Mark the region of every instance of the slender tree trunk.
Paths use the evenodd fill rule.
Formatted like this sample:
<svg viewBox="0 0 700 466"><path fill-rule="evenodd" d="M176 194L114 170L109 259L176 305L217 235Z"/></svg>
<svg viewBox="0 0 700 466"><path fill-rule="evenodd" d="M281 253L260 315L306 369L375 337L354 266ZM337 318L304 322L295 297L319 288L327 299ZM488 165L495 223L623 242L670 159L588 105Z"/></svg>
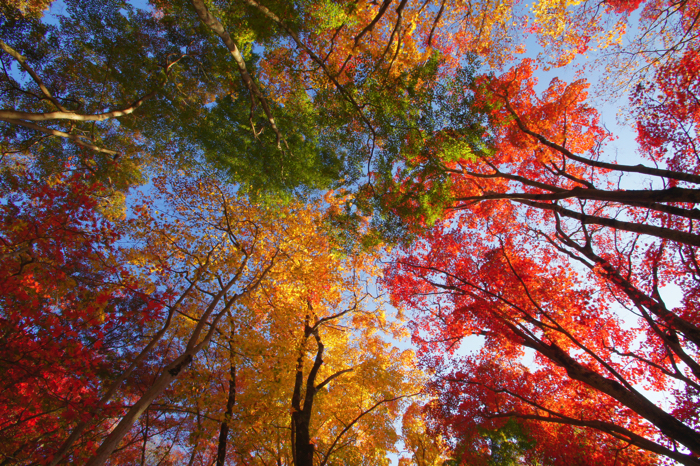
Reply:
<svg viewBox="0 0 700 466"><path fill-rule="evenodd" d="M85 466L100 466L104 465L111 454L136 421L150 405L156 397L162 393L179 374L179 373L191 363L193 355L187 352L174 361L173 363L169 364L145 394L133 405L115 428L108 436Z"/></svg>
<svg viewBox="0 0 700 466"><path fill-rule="evenodd" d="M163 326L150 340L144 349L140 352L127 369L118 377L112 383L103 397L99 401L97 412L103 408L112 398L122 384L144 360L151 352L156 345L169 329L172 322L172 318L175 310L189 294L194 287L195 281L186 291L181 294L177 301L169 310ZM64 442L48 466L57 466L58 464L70 450L74 443L82 434L85 429L89 426L90 420L84 420L78 423L69 436ZM95 417L95 411L90 416Z"/></svg>
<svg viewBox="0 0 700 466"><path fill-rule="evenodd" d="M148 411L146 411L145 416L145 426L144 430L142 447L141 456L141 466L146 466L146 454L148 442L149 419Z"/></svg>
<svg viewBox="0 0 700 466"><path fill-rule="evenodd" d="M231 355L232 361L230 367L230 371L231 379L229 385L229 391L224 420L221 425L218 444L216 466L223 466L225 463L227 444L228 437L232 415L233 408L235 404L236 392L236 367L233 361L233 354Z"/></svg>
<svg viewBox="0 0 700 466"><path fill-rule="evenodd" d="M202 332L207 324L207 320L230 287L235 283L235 278L219 293L203 314L198 324L190 336L186 351L165 367L160 375L146 392L130 409L105 439L86 466L101 466L105 464L111 454L117 447L136 421L150 405L192 361L195 355L203 348L208 345L222 316L244 292L236 295L226 303L224 309L217 314L209 325L209 330L203 340L197 343Z"/></svg>

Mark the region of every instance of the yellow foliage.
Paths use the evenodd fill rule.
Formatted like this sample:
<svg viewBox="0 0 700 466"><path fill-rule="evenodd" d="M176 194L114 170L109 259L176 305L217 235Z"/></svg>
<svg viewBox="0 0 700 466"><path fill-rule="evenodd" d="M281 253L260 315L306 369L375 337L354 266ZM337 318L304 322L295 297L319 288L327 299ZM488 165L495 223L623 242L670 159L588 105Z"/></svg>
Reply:
<svg viewBox="0 0 700 466"><path fill-rule="evenodd" d="M312 325L324 349L315 384L333 378L315 395L311 429L318 451L329 451L349 464L387 464L387 452L393 452L398 438L395 425L407 396L419 392L424 381L411 352L400 352L387 339L401 334L394 323L388 325L383 305L372 297L379 272L378 256L372 253L344 256L334 253L338 248L326 234L323 224L329 202L306 205L295 203L258 206L212 177L188 178L181 175L170 178L166 176L153 180L155 195L143 203L157 208L136 207L130 234L136 245L127 253L133 267L145 277L155 275L162 277L159 285L180 296L195 284L178 310L172 342L190 335L207 306L227 282L236 281L226 294L228 300L237 293L241 296L218 325L210 350L177 380L176 397L181 405L206 413L207 421L201 421L209 439L216 437L226 404L232 364L236 369L236 400L230 426L238 455L269 455L269 461L290 457L290 405L298 367L307 378L320 347L307 328ZM344 447L335 451L341 430L360 415L352 430L341 435Z"/></svg>

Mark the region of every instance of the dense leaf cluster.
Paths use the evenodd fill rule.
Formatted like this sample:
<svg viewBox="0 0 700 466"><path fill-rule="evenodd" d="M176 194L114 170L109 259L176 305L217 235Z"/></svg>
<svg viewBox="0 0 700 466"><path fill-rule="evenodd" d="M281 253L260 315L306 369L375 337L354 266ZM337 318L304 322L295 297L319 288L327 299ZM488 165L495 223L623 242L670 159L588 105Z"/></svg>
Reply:
<svg viewBox="0 0 700 466"><path fill-rule="evenodd" d="M532 464L699 464L700 320L698 313L700 169L697 136L700 119L699 2L660 0L610 1L316 0L64 0L16 0L0 5L0 464L270 464L304 466L386 464L399 455L401 465ZM539 71L582 64L600 75L602 96L630 95L626 114L637 130L638 154L611 155L612 136L589 101L590 82L555 78L540 90ZM528 36L542 48L520 59ZM399 349L411 331L417 352ZM677 288L680 303L670 304L667 292ZM480 348L470 352L460 349L476 338ZM387 314L384 289L396 307Z"/></svg>

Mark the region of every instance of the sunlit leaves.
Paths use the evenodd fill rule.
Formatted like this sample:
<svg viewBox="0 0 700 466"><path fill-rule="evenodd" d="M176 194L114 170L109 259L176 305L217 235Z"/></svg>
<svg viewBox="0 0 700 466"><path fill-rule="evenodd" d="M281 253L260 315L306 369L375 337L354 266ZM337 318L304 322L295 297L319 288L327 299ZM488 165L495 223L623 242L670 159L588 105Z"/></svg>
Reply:
<svg viewBox="0 0 700 466"><path fill-rule="evenodd" d="M115 242L123 235L120 225L102 219L96 194L107 191L98 183L85 176L55 177L41 182L22 170L6 174L2 192L5 201L0 212L2 218L0 284L3 298L0 302L2 394L0 401L2 411L0 427L6 434L0 444L0 455L6 460L25 462L40 461L52 455L64 439L64 434L81 421L88 420L102 407L99 401L104 389L122 368L122 359L132 353L128 345L138 344L143 337L142 327L160 316L163 295L148 288L148 281L140 282L117 260ZM85 431L82 441L84 453L89 453L99 435L109 425L101 418Z"/></svg>
<svg viewBox="0 0 700 466"><path fill-rule="evenodd" d="M664 447L670 440L651 443L661 435L679 439L692 450L698 448L693 416L689 410L697 378L695 320L688 308L668 309L658 290L672 282L682 287L688 306L696 293L695 267L687 260L695 255L696 236L683 237L680 231L697 226L681 193L694 192L694 157L685 149L695 147L682 129L694 127L693 79L679 71L671 77L661 73L648 95L643 87L638 88L640 139L649 156L676 171L603 162L602 146L609 135L599 124L597 112L586 104L586 83L579 80L568 85L555 78L539 96L534 91L534 64L527 59L500 76L486 75L472 80L473 100L466 98L459 103L487 116L482 124L492 150L488 152L468 151L461 160L440 159L443 164L435 175L424 169L418 173L448 187L454 199L436 225L387 269L394 299L417 312L413 338L421 344L425 366L440 368L433 387L441 397L432 417L456 437L473 438L476 424L498 429L506 418L521 418L536 440L537 454L559 448L553 462L570 462L582 454L579 446L562 441L573 425L589 438L586 456L602 464L608 462L622 438L640 448L684 461L686 457ZM666 186L683 186L678 190L622 190L610 175L630 176L634 173L648 173ZM637 390L668 391L678 382L690 390L675 392L677 409L670 416ZM485 339L482 349L470 357L454 357L460 343L476 334ZM655 458L647 452L631 450L626 460L634 464L653 464ZM395 210L417 225L425 221L421 209L414 204L413 209ZM405 178L394 189L398 192L414 185L414 178ZM620 303L633 313L624 319L612 304ZM526 350L535 352L533 361L525 364ZM665 422L658 422L656 415L669 416ZM454 134L459 134L460 126L456 121Z"/></svg>

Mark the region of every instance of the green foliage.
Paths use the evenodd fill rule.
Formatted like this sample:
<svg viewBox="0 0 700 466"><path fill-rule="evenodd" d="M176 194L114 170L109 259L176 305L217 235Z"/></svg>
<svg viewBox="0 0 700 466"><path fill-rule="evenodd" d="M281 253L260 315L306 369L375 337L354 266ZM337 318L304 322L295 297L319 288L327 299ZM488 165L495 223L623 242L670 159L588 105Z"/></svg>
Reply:
<svg viewBox="0 0 700 466"><path fill-rule="evenodd" d="M476 437L463 443L455 449L455 457L445 462L445 466L459 466L467 464L490 466L520 466L524 465L539 466L544 464L529 457L527 453L534 448L535 442L528 434L523 425L511 417L502 427L494 429L487 429L478 427Z"/></svg>
<svg viewBox="0 0 700 466"><path fill-rule="evenodd" d="M20 125L1 123L3 152L20 153L41 176L61 171L68 164L90 172L120 192L145 181L147 172L158 172L163 158L178 160L181 165L203 157L228 172L230 181L254 196L274 195L287 199L293 194L343 186L358 192L341 223L349 228L347 236L366 246L382 241L401 242L409 236L408 215L421 220L416 225L431 225L451 201L444 163L455 161L473 149L458 130L443 138L434 136L448 126L444 119L456 110L445 106L454 90L448 85L435 86L442 61L438 52L418 66L392 69L388 61L356 63L352 80L343 83L343 91L329 84L309 89L302 72L279 65L279 76L257 65L260 59L253 51L254 45L285 48L288 34L257 9L241 3L212 2L207 5L241 49L249 71L264 95L281 136L280 142L258 103L251 104L250 91L243 84L235 61L217 35L201 22L188 0L152 1L159 14L137 9L124 0L66 0L65 16L53 27L19 14L7 16L0 25L4 40L26 57L59 101L71 112L88 115L124 108L148 95L135 112L102 121L51 121L43 124L47 129L63 131L106 150L96 153L67 139L51 137ZM265 6L291 30L308 36L301 18L316 18L315 30L353 25L355 6L325 1L265 2ZM31 79L23 75L23 81L8 80L1 93L2 107L27 112L50 112L56 110ZM356 231L358 218L378 212L370 230ZM9 54L0 54L6 67L16 66ZM274 80L289 80L289 87L277 88Z"/></svg>
<svg viewBox="0 0 700 466"><path fill-rule="evenodd" d="M344 24L348 23L353 24L353 18L349 17L343 6L328 0L323 0L315 6L316 9L310 14L319 21L320 29L334 29L339 27Z"/></svg>
<svg viewBox="0 0 700 466"><path fill-rule="evenodd" d="M66 0L63 14L54 25L43 24L39 19L7 14L0 22L0 34L6 43L24 57L62 107L69 113L89 116L130 107L137 100L147 97L133 113L101 121L51 120L38 124L43 128L65 132L108 152L97 152L77 145L69 139L48 136L42 132L16 124L0 123L1 151L21 160L43 177L61 171L68 165L90 172L106 184L121 192L145 180L144 172L161 157L183 152L188 148L180 130L199 118L208 95L223 93L221 76L230 74L227 55L196 28L193 15L182 14L175 20L166 14L160 17L119 0ZM5 76L0 82L0 105L5 109L32 113L53 112L60 109L44 97L34 79L19 69L17 61L7 53L0 52L5 70L18 70ZM115 169L115 161L119 161L119 169Z"/></svg>
<svg viewBox="0 0 700 466"><path fill-rule="evenodd" d="M488 157L491 152L483 111L475 107L471 87L476 64L471 63L453 77L425 88L418 89L415 83L432 77L424 72L409 74L405 86L410 118L401 120L402 107L395 105L387 105L388 110L395 109L397 113L384 115L391 132L387 136L387 143L379 155L376 167L376 175L358 197L361 211L375 211L374 226L383 238L391 243L408 243L418 234L433 225L453 203L451 172L460 169L460 163L478 157ZM434 57L431 63L433 73L437 72L438 58Z"/></svg>
<svg viewBox="0 0 700 466"><path fill-rule="evenodd" d="M523 428L518 422L513 419L509 419L507 423L502 427L498 429L490 430L483 429L479 432L488 445L490 450L490 456L488 462L489 466L516 466L522 464L522 460L523 454L534 446L534 441L528 437Z"/></svg>
<svg viewBox="0 0 700 466"><path fill-rule="evenodd" d="M274 194L285 197L298 188L323 189L339 178L342 167L342 160L334 148L323 143L319 135L317 116L301 103L293 106L273 106L275 120L284 138L277 147L276 134L261 121L252 128L250 118L250 99L246 93L241 92L236 95L230 95L218 100L199 124L194 135L194 140L204 151L205 155L228 173L231 181L240 184L243 190L254 196Z"/></svg>

